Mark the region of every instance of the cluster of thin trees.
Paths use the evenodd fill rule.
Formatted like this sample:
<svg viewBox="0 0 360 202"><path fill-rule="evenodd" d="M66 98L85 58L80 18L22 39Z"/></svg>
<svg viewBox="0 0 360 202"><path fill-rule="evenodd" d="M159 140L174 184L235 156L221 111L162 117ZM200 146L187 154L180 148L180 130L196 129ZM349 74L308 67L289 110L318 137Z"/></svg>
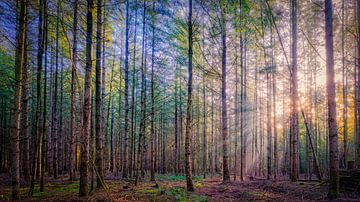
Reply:
<svg viewBox="0 0 360 202"><path fill-rule="evenodd" d="M305 3L291 0L287 15L277 1L262 0L254 2L234 0L183 2L138 0L121 2L109 0L75 0L66 3L59 0L17 0L16 5L11 1L1 5L2 10L14 6L16 12L15 55L1 52L1 58L14 58L10 94L1 87L2 98L0 118L1 134L0 170L11 173L12 199L20 200L20 178L25 179L29 186L29 197L34 193L35 184L39 182L41 192L45 191L45 180L67 176L72 181L80 178L79 195L84 197L94 188L107 188L104 178L108 173L125 178L133 178L135 185L149 174L150 180L155 181L155 173L186 174L187 191L194 191L193 175L221 174L224 182L229 181L231 175L242 180L249 176L265 176L269 179L278 179L280 174L289 176L292 181L297 181L302 173L309 179L314 172L318 179L329 178L329 197L336 198L339 192L339 168L360 167L360 131L359 127L360 101L359 91L360 81L360 1L341 0L341 13L334 13L334 3L330 0ZM319 58L326 66L324 88L317 87L317 77L321 64ZM341 59L342 83L336 83L336 60L339 55ZM354 138L349 143L350 129L350 113L354 120L352 132ZM326 58L322 57L320 41L324 41ZM335 53L338 48L334 41L341 41L341 54ZM353 81L353 93L349 91L349 79ZM334 28L334 19L342 22L335 21L341 28ZM339 145L339 132L344 143ZM353 21L345 16L351 13ZM343 98L341 108L338 97ZM349 71L352 61L354 71ZM325 39L318 39L319 32ZM323 32L318 30L325 24ZM280 19L290 19L286 23Z"/></svg>

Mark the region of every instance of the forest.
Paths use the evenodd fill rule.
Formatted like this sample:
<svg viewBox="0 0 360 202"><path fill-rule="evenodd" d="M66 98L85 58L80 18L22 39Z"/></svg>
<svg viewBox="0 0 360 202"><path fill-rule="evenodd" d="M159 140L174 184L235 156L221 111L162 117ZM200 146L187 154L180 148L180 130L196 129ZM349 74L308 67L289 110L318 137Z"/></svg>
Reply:
<svg viewBox="0 0 360 202"><path fill-rule="evenodd" d="M255 201L309 201L322 200L358 201L360 197L360 0L0 0L0 201Z"/></svg>

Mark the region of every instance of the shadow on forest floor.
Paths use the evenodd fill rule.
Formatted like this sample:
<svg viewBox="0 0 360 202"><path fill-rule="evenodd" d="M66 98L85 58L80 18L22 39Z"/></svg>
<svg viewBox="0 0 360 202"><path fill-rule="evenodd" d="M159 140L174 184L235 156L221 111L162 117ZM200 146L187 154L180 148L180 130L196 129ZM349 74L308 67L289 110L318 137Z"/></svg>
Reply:
<svg viewBox="0 0 360 202"><path fill-rule="evenodd" d="M327 187L326 183L314 181L309 181L291 182L286 180L276 181L261 179L257 179L242 181L231 181L227 183L222 183L222 179L217 177L205 179L199 176L194 177L194 182L195 192L186 192L185 176L163 175L157 176L156 185L154 182L144 181L140 183L135 187L131 181L127 181L114 178L106 178L107 189L96 190L90 193L88 197L78 197L78 181L72 182L67 181L65 175L56 180L51 180L46 183L45 192L41 193L37 185L32 198L27 198L28 187L21 188L21 196L24 201L122 201L218 201L248 201L259 200L282 201L322 200L326 200ZM11 190L9 183L0 182L0 201L8 201ZM339 200L344 201L359 201L360 195L347 192L341 194Z"/></svg>

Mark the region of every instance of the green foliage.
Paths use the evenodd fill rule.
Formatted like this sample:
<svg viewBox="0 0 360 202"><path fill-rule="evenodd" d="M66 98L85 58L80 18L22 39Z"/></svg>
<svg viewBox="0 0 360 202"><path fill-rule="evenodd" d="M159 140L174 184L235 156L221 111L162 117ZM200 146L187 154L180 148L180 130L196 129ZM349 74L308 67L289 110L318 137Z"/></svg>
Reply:
<svg viewBox="0 0 360 202"><path fill-rule="evenodd" d="M45 187L45 191L40 193L40 189L39 185L35 185L35 187L33 195L33 199L35 200L39 200L48 199L52 197L58 197L72 195L78 193L79 186L79 182L71 182L73 183L61 184L46 184ZM4 200L5 201L9 200L10 198L11 192L11 188L9 188L5 190L4 195L0 195L0 201ZM28 191L29 191L28 187L26 187L20 189L20 195L23 199L28 197Z"/></svg>
<svg viewBox="0 0 360 202"><path fill-rule="evenodd" d="M207 200L206 196L198 195L193 193L187 192L185 188L179 187L175 187L173 188L172 188L168 191L165 193L168 195L175 197L176 200L181 202L190 201L194 201L203 202L207 201Z"/></svg>
<svg viewBox="0 0 360 202"><path fill-rule="evenodd" d="M5 99L11 97L13 91L12 86L14 75L14 57L8 53L3 49L0 49L0 73L1 77L0 84L0 97L4 98Z"/></svg>
<svg viewBox="0 0 360 202"><path fill-rule="evenodd" d="M186 180L186 176L182 175L158 175L157 178L158 180L167 181L184 181ZM193 181L202 181L203 179L203 177L201 176L193 176Z"/></svg>

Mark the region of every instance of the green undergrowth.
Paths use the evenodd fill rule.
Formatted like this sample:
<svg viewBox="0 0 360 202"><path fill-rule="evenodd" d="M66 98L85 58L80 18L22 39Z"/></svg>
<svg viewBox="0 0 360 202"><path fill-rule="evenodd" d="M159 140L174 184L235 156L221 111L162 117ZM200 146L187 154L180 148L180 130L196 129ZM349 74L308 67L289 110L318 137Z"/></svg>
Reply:
<svg viewBox="0 0 360 202"><path fill-rule="evenodd" d="M177 201L183 202L194 201L199 202L203 202L207 201L207 200L206 196L198 195L192 192L188 192L185 188L179 187L172 187L168 189L160 188L154 188L148 189L138 190L140 193L145 194L150 197L153 198L157 196L165 195L174 199Z"/></svg>
<svg viewBox="0 0 360 202"><path fill-rule="evenodd" d="M206 196L198 195L194 193L190 192L188 192L185 188L179 187L174 187L167 191L166 190L166 194L174 197L178 201L184 202L191 201L203 202L207 201Z"/></svg>
<svg viewBox="0 0 360 202"><path fill-rule="evenodd" d="M184 181L186 180L186 176L182 175L158 175L157 178L157 180L166 181ZM193 176L192 180L196 182L198 181L202 181L203 179L203 177L201 176Z"/></svg>
<svg viewBox="0 0 360 202"><path fill-rule="evenodd" d="M145 194L147 197L157 199L162 196L166 198L171 198L169 199L174 200L184 202L191 201L202 202L207 201L207 200L206 196L199 195L193 192L188 192L185 187L164 185L157 188L152 187L150 188L138 189L137 192L143 194ZM203 186L201 182L195 182L194 185L195 189L200 187Z"/></svg>
<svg viewBox="0 0 360 202"><path fill-rule="evenodd" d="M40 188L38 184L35 186L32 198L35 199L43 199L51 197L60 196L67 196L69 195L78 193L79 187L79 183L77 182L71 182L73 183L59 184L47 184L46 183L44 192L40 192ZM29 188L27 187L25 188L21 188L20 191L21 198L28 198L28 194ZM10 192L9 195L10 197Z"/></svg>

